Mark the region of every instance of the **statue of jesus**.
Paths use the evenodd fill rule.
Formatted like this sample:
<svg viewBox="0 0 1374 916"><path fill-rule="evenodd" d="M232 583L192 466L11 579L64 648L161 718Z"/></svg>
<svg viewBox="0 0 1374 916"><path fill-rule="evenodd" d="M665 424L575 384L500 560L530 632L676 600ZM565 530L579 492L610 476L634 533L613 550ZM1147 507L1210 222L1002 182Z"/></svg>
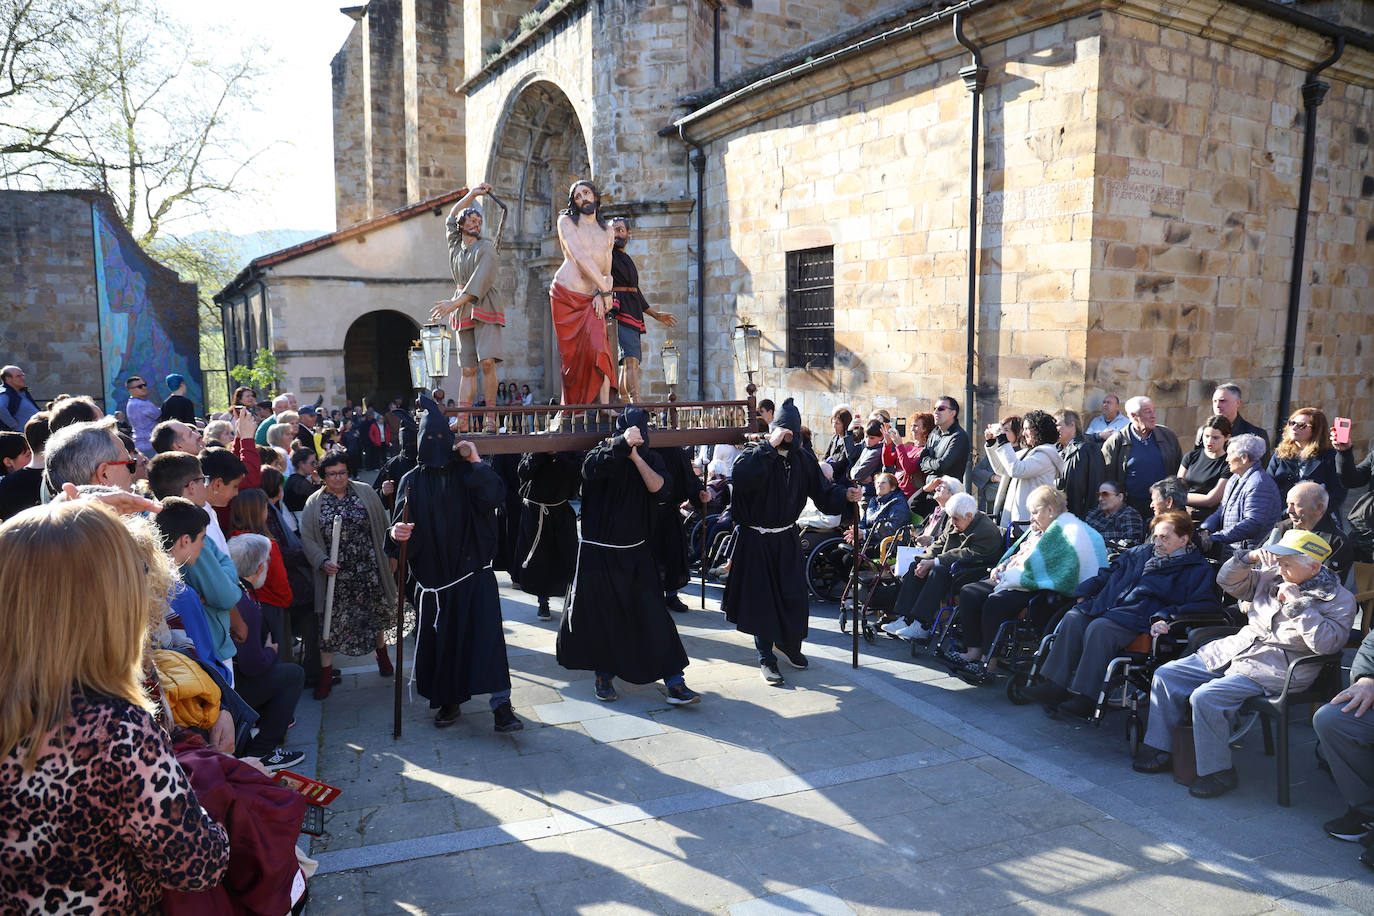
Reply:
<svg viewBox="0 0 1374 916"><path fill-rule="evenodd" d="M611 267L614 231L600 216L600 192L592 182L584 179L576 182L570 187L568 207L558 217L557 231L564 258L550 286L551 311L558 339L561 367L562 404L609 403L610 386L614 377L614 362L607 346L605 315L614 302Z"/></svg>

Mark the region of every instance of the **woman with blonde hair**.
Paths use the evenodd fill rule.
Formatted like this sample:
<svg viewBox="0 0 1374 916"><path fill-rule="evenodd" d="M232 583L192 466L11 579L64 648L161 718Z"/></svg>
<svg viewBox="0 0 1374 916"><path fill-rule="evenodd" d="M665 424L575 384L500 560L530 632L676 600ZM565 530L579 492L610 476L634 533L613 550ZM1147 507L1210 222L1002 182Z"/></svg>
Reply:
<svg viewBox="0 0 1374 916"><path fill-rule="evenodd" d="M1335 464L1335 451L1330 442L1328 421L1324 412L1315 407L1305 407L1294 411L1284 428L1282 438L1274 450L1266 470L1278 486L1281 498L1285 499L1292 486L1301 481L1310 481L1323 485L1329 496L1328 512L1334 517L1338 516L1348 490L1342 483Z"/></svg>
<svg viewBox="0 0 1374 916"><path fill-rule="evenodd" d="M196 891L216 886L229 863L227 833L203 811L174 755L166 733L155 723L142 683L149 622L163 597L150 592L142 549L117 515L94 500L55 503L25 511L0 527L0 594L5 595L6 611L0 615L0 670L7 672L7 688L0 697L0 797L9 800L0 828L7 841L0 857L0 888L4 888L4 908L22 911L157 913L164 889Z"/></svg>

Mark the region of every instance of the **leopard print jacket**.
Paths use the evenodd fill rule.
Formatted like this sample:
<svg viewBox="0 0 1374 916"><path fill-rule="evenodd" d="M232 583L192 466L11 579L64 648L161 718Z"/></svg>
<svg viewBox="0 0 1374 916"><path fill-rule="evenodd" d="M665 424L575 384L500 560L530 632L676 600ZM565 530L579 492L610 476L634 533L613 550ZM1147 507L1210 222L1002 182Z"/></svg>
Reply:
<svg viewBox="0 0 1374 916"><path fill-rule="evenodd" d="M137 914L158 912L164 887L196 892L217 885L227 866L230 850L226 832L200 806L164 732L145 711L117 698L76 692L71 717L60 729L64 740L59 746L48 736L32 772L24 774L19 749L0 759L0 913Z"/></svg>

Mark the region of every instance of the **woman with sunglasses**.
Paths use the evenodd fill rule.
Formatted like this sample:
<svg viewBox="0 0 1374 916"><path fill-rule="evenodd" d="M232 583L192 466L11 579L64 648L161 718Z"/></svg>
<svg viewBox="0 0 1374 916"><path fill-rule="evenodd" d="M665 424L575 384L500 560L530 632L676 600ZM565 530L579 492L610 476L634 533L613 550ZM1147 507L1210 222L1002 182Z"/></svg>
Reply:
<svg viewBox="0 0 1374 916"><path fill-rule="evenodd" d="M1329 513L1338 517L1347 492L1336 468L1334 450L1331 446L1327 418L1319 408L1305 407L1295 411L1286 424L1281 441L1275 448L1267 468L1268 473L1279 487L1282 498L1286 499L1289 489L1296 483L1306 480L1321 484L1329 495Z"/></svg>

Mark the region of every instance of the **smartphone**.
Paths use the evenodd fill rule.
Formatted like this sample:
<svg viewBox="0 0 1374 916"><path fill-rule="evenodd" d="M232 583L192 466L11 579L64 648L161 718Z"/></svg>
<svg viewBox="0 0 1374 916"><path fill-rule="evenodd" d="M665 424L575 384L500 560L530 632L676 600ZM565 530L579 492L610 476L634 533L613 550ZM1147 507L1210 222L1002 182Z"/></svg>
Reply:
<svg viewBox="0 0 1374 916"><path fill-rule="evenodd" d="M1335 417L1333 424L1333 437L1336 444L1346 445L1350 443L1350 438L1351 420L1347 418Z"/></svg>

